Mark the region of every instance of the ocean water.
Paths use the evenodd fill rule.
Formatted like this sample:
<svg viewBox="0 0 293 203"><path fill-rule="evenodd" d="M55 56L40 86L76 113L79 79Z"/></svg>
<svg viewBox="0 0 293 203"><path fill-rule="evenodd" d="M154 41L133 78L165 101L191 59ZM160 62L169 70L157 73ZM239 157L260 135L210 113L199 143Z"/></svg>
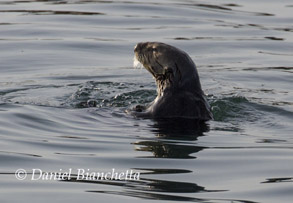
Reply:
<svg viewBox="0 0 293 203"><path fill-rule="evenodd" d="M0 0L0 185L0 202L7 202L150 202L176 201L196 202L291 202L293 198L293 16L293 1L253 0L242 1L216 0L205 1L187 0L130 1L66 0ZM138 119L124 113L126 109L137 104L147 104L155 98L156 93L154 80L146 70L133 68L133 47L140 41L159 41L173 45L186 51L196 63L203 87L213 111L214 119L201 126L193 121ZM86 174L114 172L121 174L140 174L138 179L107 180L87 178ZM52 178L51 174L71 174L70 178Z"/></svg>

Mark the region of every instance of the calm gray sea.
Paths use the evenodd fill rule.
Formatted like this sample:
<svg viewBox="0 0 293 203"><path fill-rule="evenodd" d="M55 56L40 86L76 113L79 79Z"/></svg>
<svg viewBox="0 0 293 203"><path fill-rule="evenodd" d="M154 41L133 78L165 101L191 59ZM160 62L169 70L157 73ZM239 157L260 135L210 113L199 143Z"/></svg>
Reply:
<svg viewBox="0 0 293 203"><path fill-rule="evenodd" d="M207 1L187 0L139 0L135 1L63 0L0 0L0 198L0 202L85 202L161 202L165 201L192 202L241 202L290 203L293 197L293 4L291 0L276 1L272 0L211 0ZM138 104L146 104L155 98L156 93L154 80L146 70L133 68L133 49L135 44L142 41L159 41L173 45L186 51L197 64L203 88L211 105L215 119L200 126L193 121L137 119L124 113L125 109ZM110 180L78 178L83 169L85 174L105 173L115 171L120 174L140 173L139 179ZM71 178L50 179L48 174L70 174ZM97 107L88 107L95 103Z"/></svg>

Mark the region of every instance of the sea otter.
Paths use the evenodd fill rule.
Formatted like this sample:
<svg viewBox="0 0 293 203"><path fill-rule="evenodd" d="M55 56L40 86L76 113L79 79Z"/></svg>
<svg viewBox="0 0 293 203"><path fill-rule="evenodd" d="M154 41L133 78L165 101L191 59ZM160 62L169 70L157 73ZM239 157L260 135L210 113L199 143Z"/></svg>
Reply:
<svg viewBox="0 0 293 203"><path fill-rule="evenodd" d="M145 107L139 105L129 112L137 117L152 118L188 118L206 121L213 118L209 105L202 90L198 73L194 63L187 53L177 48L170 45L158 42L141 42L134 47L135 59L145 67L153 76L157 85L157 96L155 100Z"/></svg>

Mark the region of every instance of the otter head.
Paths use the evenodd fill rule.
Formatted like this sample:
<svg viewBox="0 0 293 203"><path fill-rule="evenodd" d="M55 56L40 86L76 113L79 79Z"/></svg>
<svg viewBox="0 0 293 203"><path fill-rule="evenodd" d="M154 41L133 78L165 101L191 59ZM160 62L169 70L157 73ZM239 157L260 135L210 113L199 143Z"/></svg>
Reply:
<svg viewBox="0 0 293 203"><path fill-rule="evenodd" d="M158 86L158 93L160 93L166 89L177 89L185 85L191 85L197 88L201 89L198 76L195 65L191 59L184 51L180 50L175 47L163 43L155 42L141 42L136 45L134 49L135 59L139 62L152 74L155 79Z"/></svg>

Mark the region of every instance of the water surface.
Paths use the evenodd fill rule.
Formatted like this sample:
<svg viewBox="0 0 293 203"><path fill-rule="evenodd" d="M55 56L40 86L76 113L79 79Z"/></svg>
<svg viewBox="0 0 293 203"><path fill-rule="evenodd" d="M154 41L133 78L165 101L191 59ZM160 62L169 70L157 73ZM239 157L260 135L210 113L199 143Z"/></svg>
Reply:
<svg viewBox="0 0 293 203"><path fill-rule="evenodd" d="M170 0L148 1L82 1L78 0L46 1L40 0L10 1L0 1L0 154L1 202L57 202L84 202L101 201L144 202L148 201L225 202L288 202L292 201L293 161L293 96L292 92L293 54L292 15L293 5L292 1L226 1L174 1ZM154 81L146 70L133 68L133 46L140 41L159 41L171 44L186 51L197 64L203 88L211 105L215 119L202 125L192 121L136 119L124 113L125 109L138 104L146 104L154 99L156 94ZM31 181L32 170L37 168L45 172L73 170L76 176L76 169L87 169L91 171L132 170L140 172L140 180L120 181L76 181L76 177L66 181L50 180ZM14 174L18 168L25 169L29 174L25 180L17 180Z"/></svg>

